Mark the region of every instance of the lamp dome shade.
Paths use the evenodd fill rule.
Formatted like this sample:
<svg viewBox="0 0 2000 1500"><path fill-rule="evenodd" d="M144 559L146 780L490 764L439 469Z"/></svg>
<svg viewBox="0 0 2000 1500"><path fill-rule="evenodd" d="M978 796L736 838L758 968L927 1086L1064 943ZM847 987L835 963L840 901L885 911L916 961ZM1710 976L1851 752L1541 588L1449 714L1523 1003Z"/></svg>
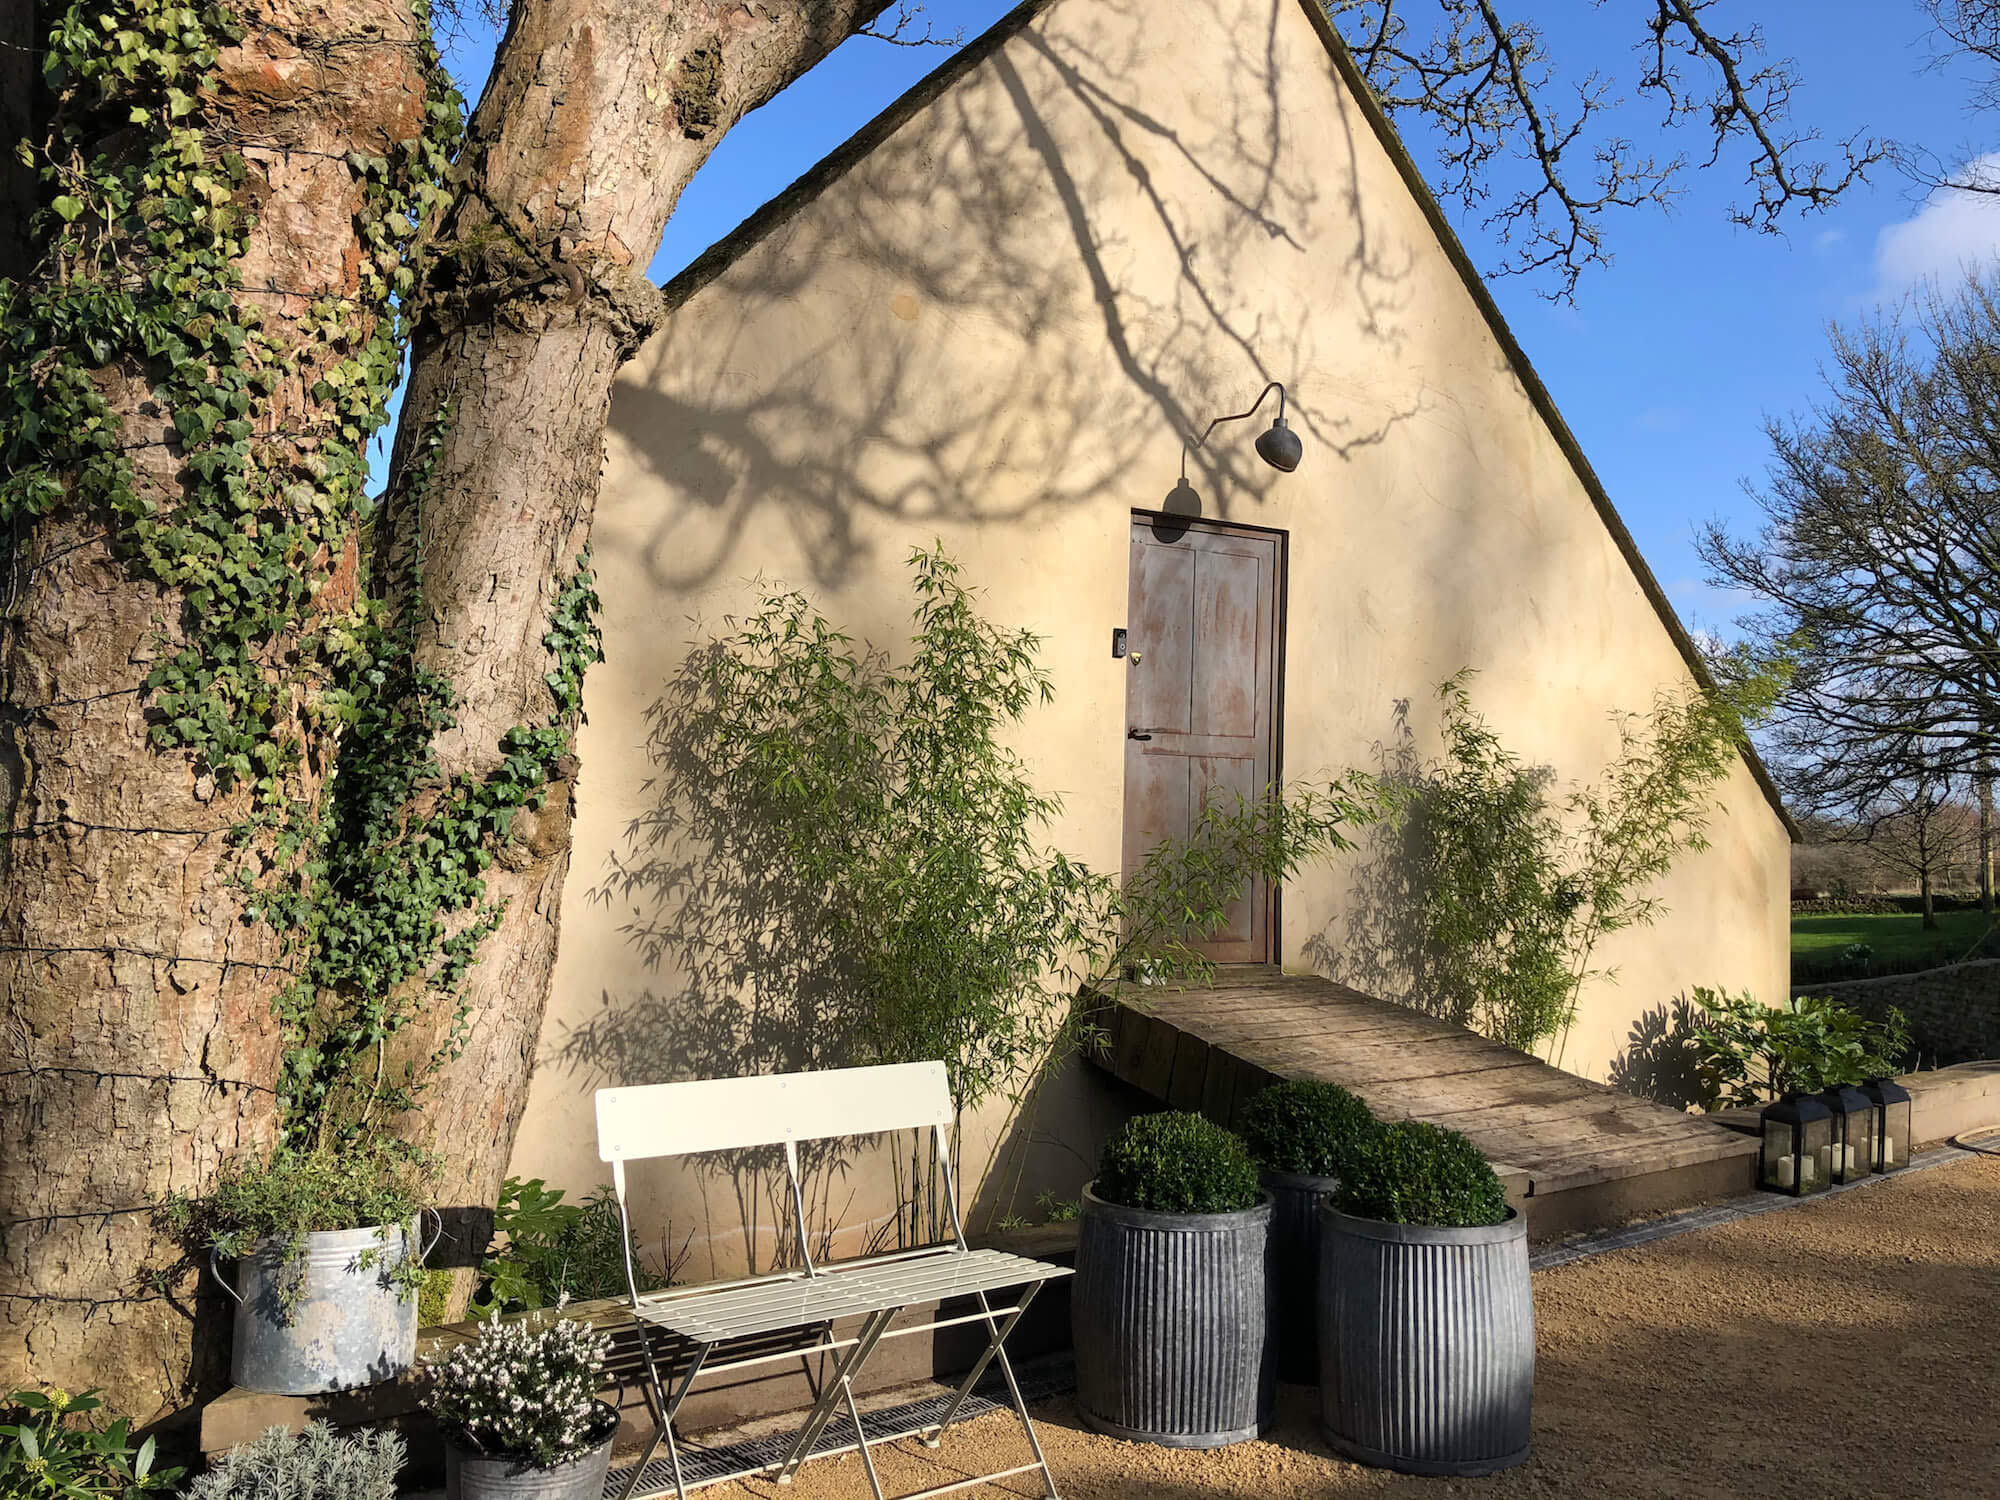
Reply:
<svg viewBox="0 0 2000 1500"><path fill-rule="evenodd" d="M1302 456L1302 446L1299 438L1289 427L1283 417L1274 420L1273 425L1256 439L1255 446L1257 453L1273 468L1289 473L1296 469Z"/></svg>

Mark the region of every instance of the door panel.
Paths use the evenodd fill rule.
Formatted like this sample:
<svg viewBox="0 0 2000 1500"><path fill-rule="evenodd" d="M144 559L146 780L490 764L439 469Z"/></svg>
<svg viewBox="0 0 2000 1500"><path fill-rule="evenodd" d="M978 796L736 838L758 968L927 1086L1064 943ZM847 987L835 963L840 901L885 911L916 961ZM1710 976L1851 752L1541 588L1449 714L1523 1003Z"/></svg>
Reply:
<svg viewBox="0 0 2000 1500"><path fill-rule="evenodd" d="M1186 836L1195 812L1212 797L1251 798L1262 794L1273 780L1280 537L1194 526L1165 539L1148 519L1135 519L1131 542L1123 868L1135 871L1160 840ZM1272 894L1263 882L1248 882L1222 930L1202 947L1215 962L1266 962L1273 956Z"/></svg>
<svg viewBox="0 0 2000 1500"><path fill-rule="evenodd" d="M1219 553L1197 556L1194 602L1194 638L1199 647L1193 665L1191 691L1193 710L1191 727L1196 733L1247 739L1256 736L1258 650L1266 644L1259 629L1260 595L1264 569L1259 558L1238 553Z"/></svg>
<svg viewBox="0 0 2000 1500"><path fill-rule="evenodd" d="M1250 757L1190 756L1190 808L1205 808L1212 800L1226 810L1267 790L1268 778L1259 779L1255 762ZM1204 947L1213 960L1227 961L1222 950L1259 950L1249 961L1262 961L1267 955L1262 951L1267 923L1268 892L1261 881L1228 907L1224 922Z"/></svg>
<svg viewBox="0 0 2000 1500"><path fill-rule="evenodd" d="M1141 650L1144 672L1135 671L1128 680L1128 724L1144 726L1155 732L1188 732L1191 728L1194 626L1190 604L1196 585L1196 557L1193 551L1161 546L1135 547L1132 558L1131 597L1128 630L1133 649Z"/></svg>

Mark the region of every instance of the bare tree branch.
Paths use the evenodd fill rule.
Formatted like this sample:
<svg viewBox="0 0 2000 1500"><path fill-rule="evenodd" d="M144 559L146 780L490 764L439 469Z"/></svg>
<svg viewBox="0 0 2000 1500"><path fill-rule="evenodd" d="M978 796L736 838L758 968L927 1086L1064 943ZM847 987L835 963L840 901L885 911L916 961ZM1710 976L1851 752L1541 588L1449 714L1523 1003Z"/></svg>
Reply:
<svg viewBox="0 0 2000 1500"><path fill-rule="evenodd" d="M941 36L926 19L920 32L917 25L926 8L921 5L900 4L893 20L885 24L880 19L858 28L854 34L900 46L955 48L963 44L965 38L962 28Z"/></svg>
<svg viewBox="0 0 2000 1500"><path fill-rule="evenodd" d="M1505 0L1418 0L1430 14L1412 22L1408 0L1323 0L1380 101L1392 113L1419 116L1437 136L1441 195L1483 215L1479 224L1510 252L1500 274L1545 273L1554 299L1569 299L1585 268L1610 262L1600 224L1609 210L1671 203L1688 156L1654 156L1609 128L1624 101L1614 80L1593 70L1569 87L1559 83L1540 28L1531 18L1509 19ZM1763 62L1764 40L1759 28L1718 35L1702 19L1720 0L1649 0L1639 50L1646 61L1632 82L1633 91L1663 99L1666 129L1705 129L1705 167L1713 167L1741 143L1750 147L1745 180L1754 196L1731 211L1736 223L1777 233L1788 215L1826 209L1889 153L1887 143L1857 135L1841 143L1838 165L1810 154L1818 133L1791 127L1790 113L1797 77L1790 61Z"/></svg>
<svg viewBox="0 0 2000 1500"><path fill-rule="evenodd" d="M2000 108L2000 0L1920 0L1922 10L1933 27L1931 69L1939 72L1960 64L1969 65L1976 75L1966 104L1967 112L1978 117ZM1973 145L1962 146L1949 158L1930 148L1906 144L1896 149L1897 166L1928 190L1947 189L1989 195L2000 194L2000 164L1989 163L1983 150Z"/></svg>

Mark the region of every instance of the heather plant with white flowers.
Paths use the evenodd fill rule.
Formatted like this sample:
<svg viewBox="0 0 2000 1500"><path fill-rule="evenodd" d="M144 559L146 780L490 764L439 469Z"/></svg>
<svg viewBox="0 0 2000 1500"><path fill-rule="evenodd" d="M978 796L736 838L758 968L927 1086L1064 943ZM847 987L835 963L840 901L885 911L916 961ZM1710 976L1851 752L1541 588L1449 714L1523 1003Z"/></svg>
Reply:
<svg viewBox="0 0 2000 1500"><path fill-rule="evenodd" d="M476 1340L458 1346L427 1366L432 1380L426 1403L448 1435L466 1448L540 1468L550 1468L577 1458L606 1439L615 1425L615 1412L595 1398L612 1339L587 1326L566 1318L541 1328L528 1321L501 1323L498 1314L478 1327Z"/></svg>

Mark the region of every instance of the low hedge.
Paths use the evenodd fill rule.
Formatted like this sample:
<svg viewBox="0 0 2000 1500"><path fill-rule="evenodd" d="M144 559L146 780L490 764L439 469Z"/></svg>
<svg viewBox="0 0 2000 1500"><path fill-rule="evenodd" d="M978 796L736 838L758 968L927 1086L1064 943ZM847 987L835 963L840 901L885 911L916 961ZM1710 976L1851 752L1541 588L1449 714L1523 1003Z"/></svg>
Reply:
<svg viewBox="0 0 2000 1500"><path fill-rule="evenodd" d="M1795 899L1789 904L1792 916L1873 916L1902 914L1902 908L1889 898L1815 898L1811 899Z"/></svg>
<svg viewBox="0 0 2000 1500"><path fill-rule="evenodd" d="M1355 1142L1375 1129L1376 1120L1362 1099L1336 1084L1314 1081L1292 1081L1275 1084L1259 1092L1245 1109L1241 1132L1253 1159L1266 1171L1320 1177L1341 1176L1341 1161Z"/></svg>
<svg viewBox="0 0 2000 1500"><path fill-rule="evenodd" d="M1502 1223L1509 1213L1503 1186L1482 1153L1465 1135L1424 1122L1409 1120L1382 1125L1354 1144L1344 1158L1341 1185L1334 1198L1341 1213L1379 1221L1435 1227L1476 1227Z"/></svg>
<svg viewBox="0 0 2000 1500"><path fill-rule="evenodd" d="M1093 1190L1098 1198L1110 1203L1156 1212L1190 1214L1234 1213L1254 1206L1261 1197L1257 1168L1240 1137L1195 1113L1169 1112L1135 1117L1118 1130L1106 1144L1101 1155Z"/></svg>
<svg viewBox="0 0 2000 1500"><path fill-rule="evenodd" d="M1920 895L1897 894L1875 897L1820 898L1793 900L1790 904L1792 916L1861 916L1921 914L1924 905ZM1932 904L1935 913L1980 910L1980 897L1974 893L1933 893Z"/></svg>

